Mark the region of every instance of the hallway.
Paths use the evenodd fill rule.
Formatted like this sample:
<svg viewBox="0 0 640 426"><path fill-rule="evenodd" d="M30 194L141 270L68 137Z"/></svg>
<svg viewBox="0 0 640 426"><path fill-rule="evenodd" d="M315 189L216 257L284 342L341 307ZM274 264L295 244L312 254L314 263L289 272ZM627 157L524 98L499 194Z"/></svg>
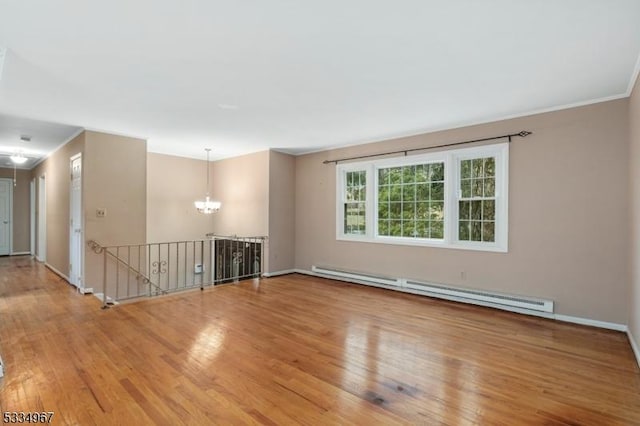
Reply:
<svg viewBox="0 0 640 426"><path fill-rule="evenodd" d="M369 424L640 424L640 374L625 334L299 275L293 275L193 291L102 310L96 297L81 294L50 271L26 257L0 258L0 352L5 364L5 377L0 380L0 411L54 411L53 424Z"/></svg>

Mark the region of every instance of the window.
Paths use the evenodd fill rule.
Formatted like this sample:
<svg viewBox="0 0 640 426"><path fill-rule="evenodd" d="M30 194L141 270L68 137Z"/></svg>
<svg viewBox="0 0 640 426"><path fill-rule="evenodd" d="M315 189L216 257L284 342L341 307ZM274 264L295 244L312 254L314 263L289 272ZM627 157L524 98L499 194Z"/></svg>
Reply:
<svg viewBox="0 0 640 426"><path fill-rule="evenodd" d="M431 238L442 239L444 234L444 174L445 166L443 162L435 162L408 166L379 168L377 186L378 194L377 223L378 235L383 236L414 238Z"/></svg>
<svg viewBox="0 0 640 426"><path fill-rule="evenodd" d="M507 251L508 143L388 159L383 159L337 165L338 205L337 217L338 223L337 239L382 243L419 245L494 251Z"/></svg>
<svg viewBox="0 0 640 426"><path fill-rule="evenodd" d="M460 166L459 228L458 239L462 241L474 241L495 242L495 157L462 160Z"/></svg>
<svg viewBox="0 0 640 426"><path fill-rule="evenodd" d="M366 171L350 171L346 173L346 198L344 202L344 234L350 234L361 235L365 234L366 230Z"/></svg>

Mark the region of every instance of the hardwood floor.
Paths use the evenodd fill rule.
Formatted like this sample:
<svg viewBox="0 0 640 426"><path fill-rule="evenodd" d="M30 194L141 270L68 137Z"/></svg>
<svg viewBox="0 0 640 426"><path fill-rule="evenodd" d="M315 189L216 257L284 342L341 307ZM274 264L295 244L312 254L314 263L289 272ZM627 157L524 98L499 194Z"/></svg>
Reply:
<svg viewBox="0 0 640 426"><path fill-rule="evenodd" d="M625 334L299 275L245 282L100 310L96 297L77 294L69 284L27 257L0 259L0 352L5 364L5 377L0 380L0 411L54 411L53 424L292 424L528 424L640 424L640 373Z"/></svg>

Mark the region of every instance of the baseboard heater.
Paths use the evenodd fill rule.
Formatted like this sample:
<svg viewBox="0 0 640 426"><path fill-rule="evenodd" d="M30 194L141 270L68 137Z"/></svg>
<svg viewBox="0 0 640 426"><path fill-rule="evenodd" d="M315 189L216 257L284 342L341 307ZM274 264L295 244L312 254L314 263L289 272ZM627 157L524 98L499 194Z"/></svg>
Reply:
<svg viewBox="0 0 640 426"><path fill-rule="evenodd" d="M377 286L392 287L401 287L399 279L387 277L343 270L325 267L312 266L312 272L323 275L334 277L338 279Z"/></svg>
<svg viewBox="0 0 640 426"><path fill-rule="evenodd" d="M409 279L387 277L351 271L347 271L334 268L312 266L312 271L317 274L357 283L377 286L439 298L475 304L524 313L532 311L550 314L554 312L554 301L498 293L425 282Z"/></svg>

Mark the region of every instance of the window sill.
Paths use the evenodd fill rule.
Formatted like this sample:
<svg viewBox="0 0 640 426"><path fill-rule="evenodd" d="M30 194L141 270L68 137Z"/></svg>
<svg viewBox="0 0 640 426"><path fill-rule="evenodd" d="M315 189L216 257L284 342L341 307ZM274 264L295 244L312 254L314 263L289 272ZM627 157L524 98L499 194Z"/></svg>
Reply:
<svg viewBox="0 0 640 426"><path fill-rule="evenodd" d="M447 243L443 241L421 239L417 240L407 240L399 238L389 237L380 237L372 238L365 236L348 236L340 235L335 238L338 241L381 244L400 245L418 247L426 247L452 249L460 250L481 251L489 252L508 253L508 247L504 247L496 243L492 244L464 243L460 242L456 243Z"/></svg>

